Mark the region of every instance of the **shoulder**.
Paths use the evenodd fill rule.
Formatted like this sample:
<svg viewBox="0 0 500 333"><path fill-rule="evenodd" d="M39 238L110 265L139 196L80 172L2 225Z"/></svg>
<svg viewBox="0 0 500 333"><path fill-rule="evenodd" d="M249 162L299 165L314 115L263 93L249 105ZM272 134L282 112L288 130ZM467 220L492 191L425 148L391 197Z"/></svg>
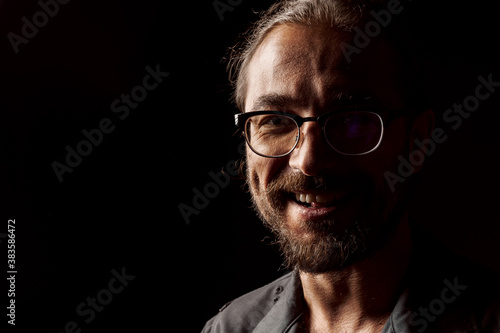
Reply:
<svg viewBox="0 0 500 333"><path fill-rule="evenodd" d="M409 324L422 325L422 329L428 326L440 327L441 331L451 331L451 327L458 329L466 326L476 327L483 332L500 332L500 286L498 282L500 278L499 273L472 260L456 254L429 241L426 245L426 249L421 249L417 265L413 266L410 286L412 303L414 311Z"/></svg>
<svg viewBox="0 0 500 333"><path fill-rule="evenodd" d="M219 313L206 323L202 333L242 332L252 332L253 330L269 312L276 302L284 295L294 292L296 279L294 272L291 272L262 287L248 293L230 302L226 303L219 311Z"/></svg>
<svg viewBox="0 0 500 333"><path fill-rule="evenodd" d="M498 273L476 264L471 264L464 260L464 265L458 270L456 275L451 275L443 281L442 289L439 295L432 301L428 305L429 311L434 311L437 315L443 308L445 313L450 309L450 316L446 319L452 319L451 322L443 320L443 324L447 327L452 327L458 323L463 322L476 327L482 332L500 332L500 292L498 282L500 278Z"/></svg>
<svg viewBox="0 0 500 333"><path fill-rule="evenodd" d="M478 265L465 266L469 269L465 284L469 283L469 293L463 300L468 304L477 318L478 326L481 328L482 332L500 332L500 290L499 285L500 277L499 273Z"/></svg>

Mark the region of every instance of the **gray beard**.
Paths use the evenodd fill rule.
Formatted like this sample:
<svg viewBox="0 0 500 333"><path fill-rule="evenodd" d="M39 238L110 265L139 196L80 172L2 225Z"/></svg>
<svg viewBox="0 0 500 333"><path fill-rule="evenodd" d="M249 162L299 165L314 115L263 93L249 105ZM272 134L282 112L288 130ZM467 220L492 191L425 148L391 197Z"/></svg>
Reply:
<svg viewBox="0 0 500 333"><path fill-rule="evenodd" d="M287 226L285 217L281 213L284 208L284 199L277 196L278 191L272 187L264 193L259 193L257 176L252 179L250 174L247 174L247 181L252 197L253 206L259 217L275 236L275 244L278 244L284 258L283 266L287 269L293 269L312 274L317 274L341 270L375 253L393 234L402 216L402 209L397 209L389 216L382 216L386 208L382 201L375 202L371 196L366 202L370 202L371 207L364 207L362 216L347 228L340 230L334 220L325 220L318 222L307 221L303 222L308 232L315 236L308 240L300 240L293 236Z"/></svg>
<svg viewBox="0 0 500 333"><path fill-rule="evenodd" d="M323 221L317 229L325 229L323 230L314 230L314 237L309 241L303 241L295 239L289 232L288 228L284 224L284 218L276 216L264 216L253 199L254 203L254 208L259 217L275 236L274 244L278 245L284 259L283 267L286 269L296 269L300 271L312 274L318 274L330 271L340 270L359 260L367 251L371 232L369 229L363 229L357 221L350 229L344 231L340 234L335 234L329 230L328 226L334 224L334 221ZM306 225L311 225L316 224L316 222L305 221Z"/></svg>

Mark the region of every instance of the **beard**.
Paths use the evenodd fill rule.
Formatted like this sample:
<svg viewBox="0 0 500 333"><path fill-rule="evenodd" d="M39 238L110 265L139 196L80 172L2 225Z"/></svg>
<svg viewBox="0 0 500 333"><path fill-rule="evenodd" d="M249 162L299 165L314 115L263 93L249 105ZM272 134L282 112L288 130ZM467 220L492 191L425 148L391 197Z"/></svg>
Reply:
<svg viewBox="0 0 500 333"><path fill-rule="evenodd" d="M388 239L394 232L403 213L403 209L390 209L388 202L388 192L368 175L362 173L347 175L324 175L316 177L307 176L299 172L278 174L267 186L264 190L259 187L259 176L247 167L247 183L251 193L253 206L261 220L273 233L283 255L285 268L293 269L312 274L317 274L341 270L375 253ZM287 221L286 208L291 199L291 193L309 190L334 190L339 188L353 190L359 197L359 203L349 218L333 215L320 220L299 220L300 228L309 236L301 237L296 234Z"/></svg>

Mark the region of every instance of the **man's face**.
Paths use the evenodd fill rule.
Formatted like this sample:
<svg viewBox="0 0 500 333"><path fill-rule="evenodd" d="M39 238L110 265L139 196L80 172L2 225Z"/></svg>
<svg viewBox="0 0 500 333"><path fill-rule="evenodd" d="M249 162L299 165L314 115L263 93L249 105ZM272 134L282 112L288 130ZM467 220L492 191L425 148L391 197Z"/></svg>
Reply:
<svg viewBox="0 0 500 333"><path fill-rule="evenodd" d="M318 273L342 268L357 260L363 255L375 250L381 239L394 229L395 223L389 222L392 213L400 200L396 192L392 194L384 179L384 171L394 170L399 155L408 149L408 135L404 118L398 118L385 127L381 145L374 152L360 156L348 156L337 153L326 143L318 122L307 122L302 125L300 142L290 155L279 158L262 157L247 149L247 181L256 209L261 217L277 236L288 265L307 272ZM283 111L305 117L317 117L329 111L352 106L383 107L390 109L401 109L403 105L398 77L399 59L390 46L381 39L372 41L351 63L347 63L339 46L342 41L349 41L347 34L329 28L311 27L295 25L280 25L272 30L258 47L249 64L245 105L245 112L261 110L272 110Z"/></svg>

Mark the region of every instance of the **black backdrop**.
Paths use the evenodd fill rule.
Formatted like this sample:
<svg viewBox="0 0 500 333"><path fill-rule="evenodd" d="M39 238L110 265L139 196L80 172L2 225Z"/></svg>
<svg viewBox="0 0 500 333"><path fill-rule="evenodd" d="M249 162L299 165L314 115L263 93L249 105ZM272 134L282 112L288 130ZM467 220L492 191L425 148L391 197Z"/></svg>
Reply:
<svg viewBox="0 0 500 333"><path fill-rule="evenodd" d="M251 208L241 180L232 179L227 186L211 187L212 195L205 203L195 198L196 189L202 191L224 167L240 157L232 116L237 111L229 101L230 91L222 59L238 34L257 18L255 12L267 8L272 1L218 1L231 7L220 18L211 0L194 2L140 1L68 1L51 18L38 14L39 32L19 43L17 54L8 36L10 32L22 36L23 16L31 22L41 8L37 1L5 0L0 2L1 52L0 175L1 234L6 234L8 219L16 219L16 329L31 328L39 332L62 332L74 322L82 332L119 331L135 329L198 333L205 322L226 302L279 276L281 259ZM449 139L437 149L424 170L413 208L416 219L448 248L500 271L498 234L500 229L496 208L499 188L499 92L494 93L457 131L448 131ZM418 0L405 2L403 15L428 56L435 60L431 69L435 108L438 114L475 92L478 74L500 82L498 39L499 27L494 4ZM107 117L114 127L86 157L59 181L52 167L54 161L65 163L67 145L75 149L84 138L83 130L92 131ZM127 115L113 112L112 103L123 94L140 94L147 67L170 73ZM79 305L98 295L106 303L93 319L76 311ZM130 276L127 286L115 294L107 292L114 271ZM180 213L179 205L193 206L193 198L204 208L189 216L189 225ZM3 263L7 262L6 238L1 243ZM8 285L0 293L6 304Z"/></svg>

